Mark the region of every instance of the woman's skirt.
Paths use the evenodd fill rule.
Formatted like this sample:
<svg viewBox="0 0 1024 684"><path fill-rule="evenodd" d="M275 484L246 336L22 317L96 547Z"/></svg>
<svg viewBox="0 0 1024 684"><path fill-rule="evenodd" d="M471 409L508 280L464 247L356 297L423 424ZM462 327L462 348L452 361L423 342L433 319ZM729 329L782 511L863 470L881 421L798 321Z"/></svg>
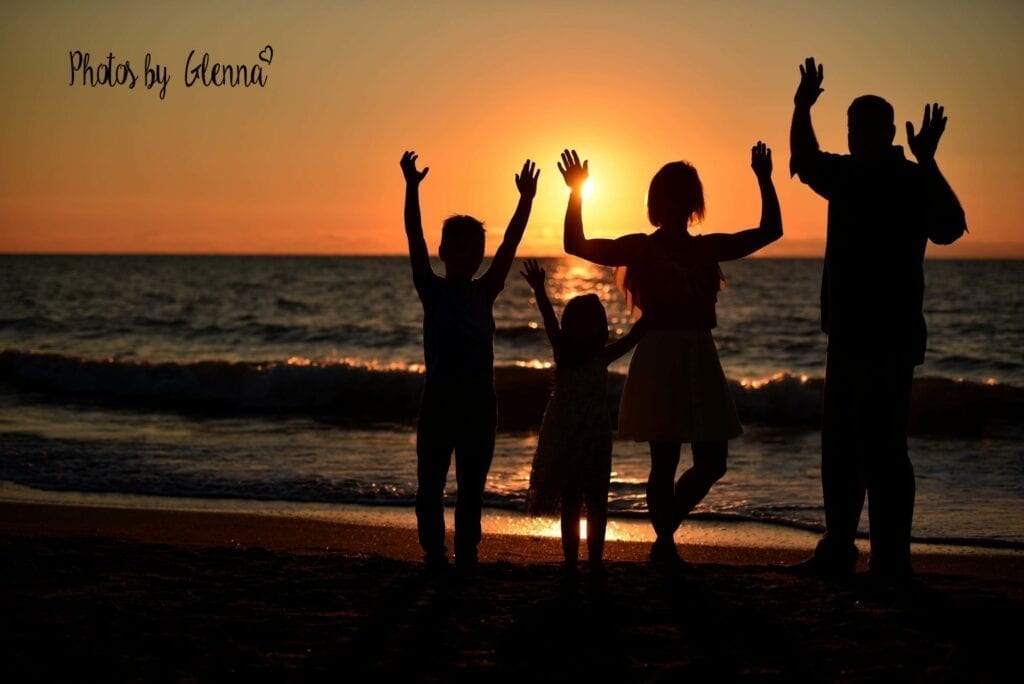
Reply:
<svg viewBox="0 0 1024 684"><path fill-rule="evenodd" d="M732 394L722 369L710 330L650 330L635 348L621 398L618 421L618 438L637 441L694 442L724 441L738 436L742 431Z"/></svg>

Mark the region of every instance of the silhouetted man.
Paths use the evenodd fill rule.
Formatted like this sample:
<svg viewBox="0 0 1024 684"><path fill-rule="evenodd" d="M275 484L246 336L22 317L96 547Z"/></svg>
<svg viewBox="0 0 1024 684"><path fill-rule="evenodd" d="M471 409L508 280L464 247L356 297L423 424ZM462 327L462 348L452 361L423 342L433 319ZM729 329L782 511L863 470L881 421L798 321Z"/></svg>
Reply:
<svg viewBox="0 0 1024 684"><path fill-rule="evenodd" d="M910 540L915 491L914 472L908 455L906 433L914 366L923 363L927 333L922 308L924 286L923 265L927 239L939 244L951 244L966 231L964 212L933 157L947 120L940 105L926 106L920 132L907 122L908 144L918 163L907 160L901 147L892 145L895 135L893 107L883 99L870 94L856 98L848 108L848 156L820 152L811 123L810 110L822 91L823 69L810 57L802 67L791 130L791 171L828 201L828 223L821 297L822 328L828 336L822 439L822 480L827 530L804 569L822 576L852 575L858 555L854 542L866 490L869 502L872 575L889 585L902 583L911 577Z"/></svg>

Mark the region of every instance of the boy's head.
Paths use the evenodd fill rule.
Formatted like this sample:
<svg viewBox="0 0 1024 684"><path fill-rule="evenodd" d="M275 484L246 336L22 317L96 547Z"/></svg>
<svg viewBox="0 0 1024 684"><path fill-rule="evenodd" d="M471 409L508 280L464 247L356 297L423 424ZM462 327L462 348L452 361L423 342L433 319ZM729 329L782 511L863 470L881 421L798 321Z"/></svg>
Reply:
<svg viewBox="0 0 1024 684"><path fill-rule="evenodd" d="M665 164L653 177L648 190L647 203L649 221L654 227L688 225L703 220L705 209L702 184L695 168L687 162L678 161Z"/></svg>
<svg viewBox="0 0 1024 684"><path fill-rule="evenodd" d="M865 95L854 99L848 109L848 146L852 156L877 156L887 151L891 147L895 137L894 112L893 107L883 98L873 95Z"/></svg>
<svg viewBox="0 0 1024 684"><path fill-rule="evenodd" d="M467 215L452 215L443 222L439 256L445 266L447 277L470 278L474 275L482 263L484 252L485 232L483 224L475 218Z"/></svg>

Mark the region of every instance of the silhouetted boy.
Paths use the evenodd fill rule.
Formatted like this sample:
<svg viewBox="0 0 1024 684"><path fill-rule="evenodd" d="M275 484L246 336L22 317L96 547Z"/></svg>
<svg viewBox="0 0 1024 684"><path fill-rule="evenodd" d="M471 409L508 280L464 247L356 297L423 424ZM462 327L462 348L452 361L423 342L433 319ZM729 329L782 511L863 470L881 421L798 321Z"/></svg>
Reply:
<svg viewBox="0 0 1024 684"><path fill-rule="evenodd" d="M907 121L908 145L919 163L906 160L901 147L892 145L895 134L893 107L882 98L868 94L854 99L848 110L848 156L820 152L811 123L810 110L822 91L823 70L810 58L802 68L791 129L791 171L829 202L825 260L821 296L822 327L828 338L822 440L822 480L827 531L804 568L820 575L852 575L858 553L853 542L867 489L870 508L871 575L889 586L903 583L911 576L910 541L915 491L914 473L907 451L907 425L914 366L923 363L926 346L926 329L922 309L924 287L923 264L927 240L949 245L966 231L965 216L959 202L937 167L934 155L947 121L940 105L926 106L920 133Z"/></svg>
<svg viewBox="0 0 1024 684"><path fill-rule="evenodd" d="M405 152L400 163L406 182L404 217L415 287L424 307L424 349L426 374L417 431L417 466L418 486L416 506L419 538L428 566L436 567L448 564L445 543L444 490L453 450L458 491L455 515L455 550L457 567L472 571L477 565L477 546L481 537L482 496L494 449L496 412L493 372L493 303L502 290L529 217L540 171L528 159L515 179L520 201L488 270L478 280L473 278L484 257L484 229L482 223L471 216L450 216L443 224L439 255L445 267L444 278L433 273L422 229L418 189L429 168L417 171L415 152Z"/></svg>

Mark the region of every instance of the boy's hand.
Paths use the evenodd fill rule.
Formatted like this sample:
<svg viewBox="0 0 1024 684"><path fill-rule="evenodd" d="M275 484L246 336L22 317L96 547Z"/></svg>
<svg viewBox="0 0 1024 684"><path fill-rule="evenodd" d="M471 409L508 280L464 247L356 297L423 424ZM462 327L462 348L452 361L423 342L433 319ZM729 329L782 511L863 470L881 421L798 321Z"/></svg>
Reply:
<svg viewBox="0 0 1024 684"><path fill-rule="evenodd" d="M823 66L815 64L814 57L806 58L805 64L800 66L801 79L794 97L794 103L799 107L811 108L823 91L821 87L823 80Z"/></svg>
<svg viewBox="0 0 1024 684"><path fill-rule="evenodd" d="M403 155L400 163L406 182L411 185L418 185L429 172L429 166L420 171L416 169L416 161L418 157L414 151L406 151Z"/></svg>
<svg viewBox="0 0 1024 684"><path fill-rule="evenodd" d="M539 266L538 262L534 259L526 259L524 262L524 269L521 274L533 290L541 290L544 288L545 276L545 270Z"/></svg>
<svg viewBox="0 0 1024 684"><path fill-rule="evenodd" d="M762 141L758 141L751 151L751 166L755 174L759 181L770 180L772 171L772 160L771 151Z"/></svg>
<svg viewBox="0 0 1024 684"><path fill-rule="evenodd" d="M563 177L567 186L574 191L579 192L589 175L588 160L585 160L581 165L577 151L565 149L561 155L561 161L557 166Z"/></svg>
<svg viewBox="0 0 1024 684"><path fill-rule="evenodd" d="M536 169L535 163L527 159L524 163L523 167L520 173L515 175L515 182L521 196L525 198L531 199L535 196L537 188L537 183L540 171Z"/></svg>

